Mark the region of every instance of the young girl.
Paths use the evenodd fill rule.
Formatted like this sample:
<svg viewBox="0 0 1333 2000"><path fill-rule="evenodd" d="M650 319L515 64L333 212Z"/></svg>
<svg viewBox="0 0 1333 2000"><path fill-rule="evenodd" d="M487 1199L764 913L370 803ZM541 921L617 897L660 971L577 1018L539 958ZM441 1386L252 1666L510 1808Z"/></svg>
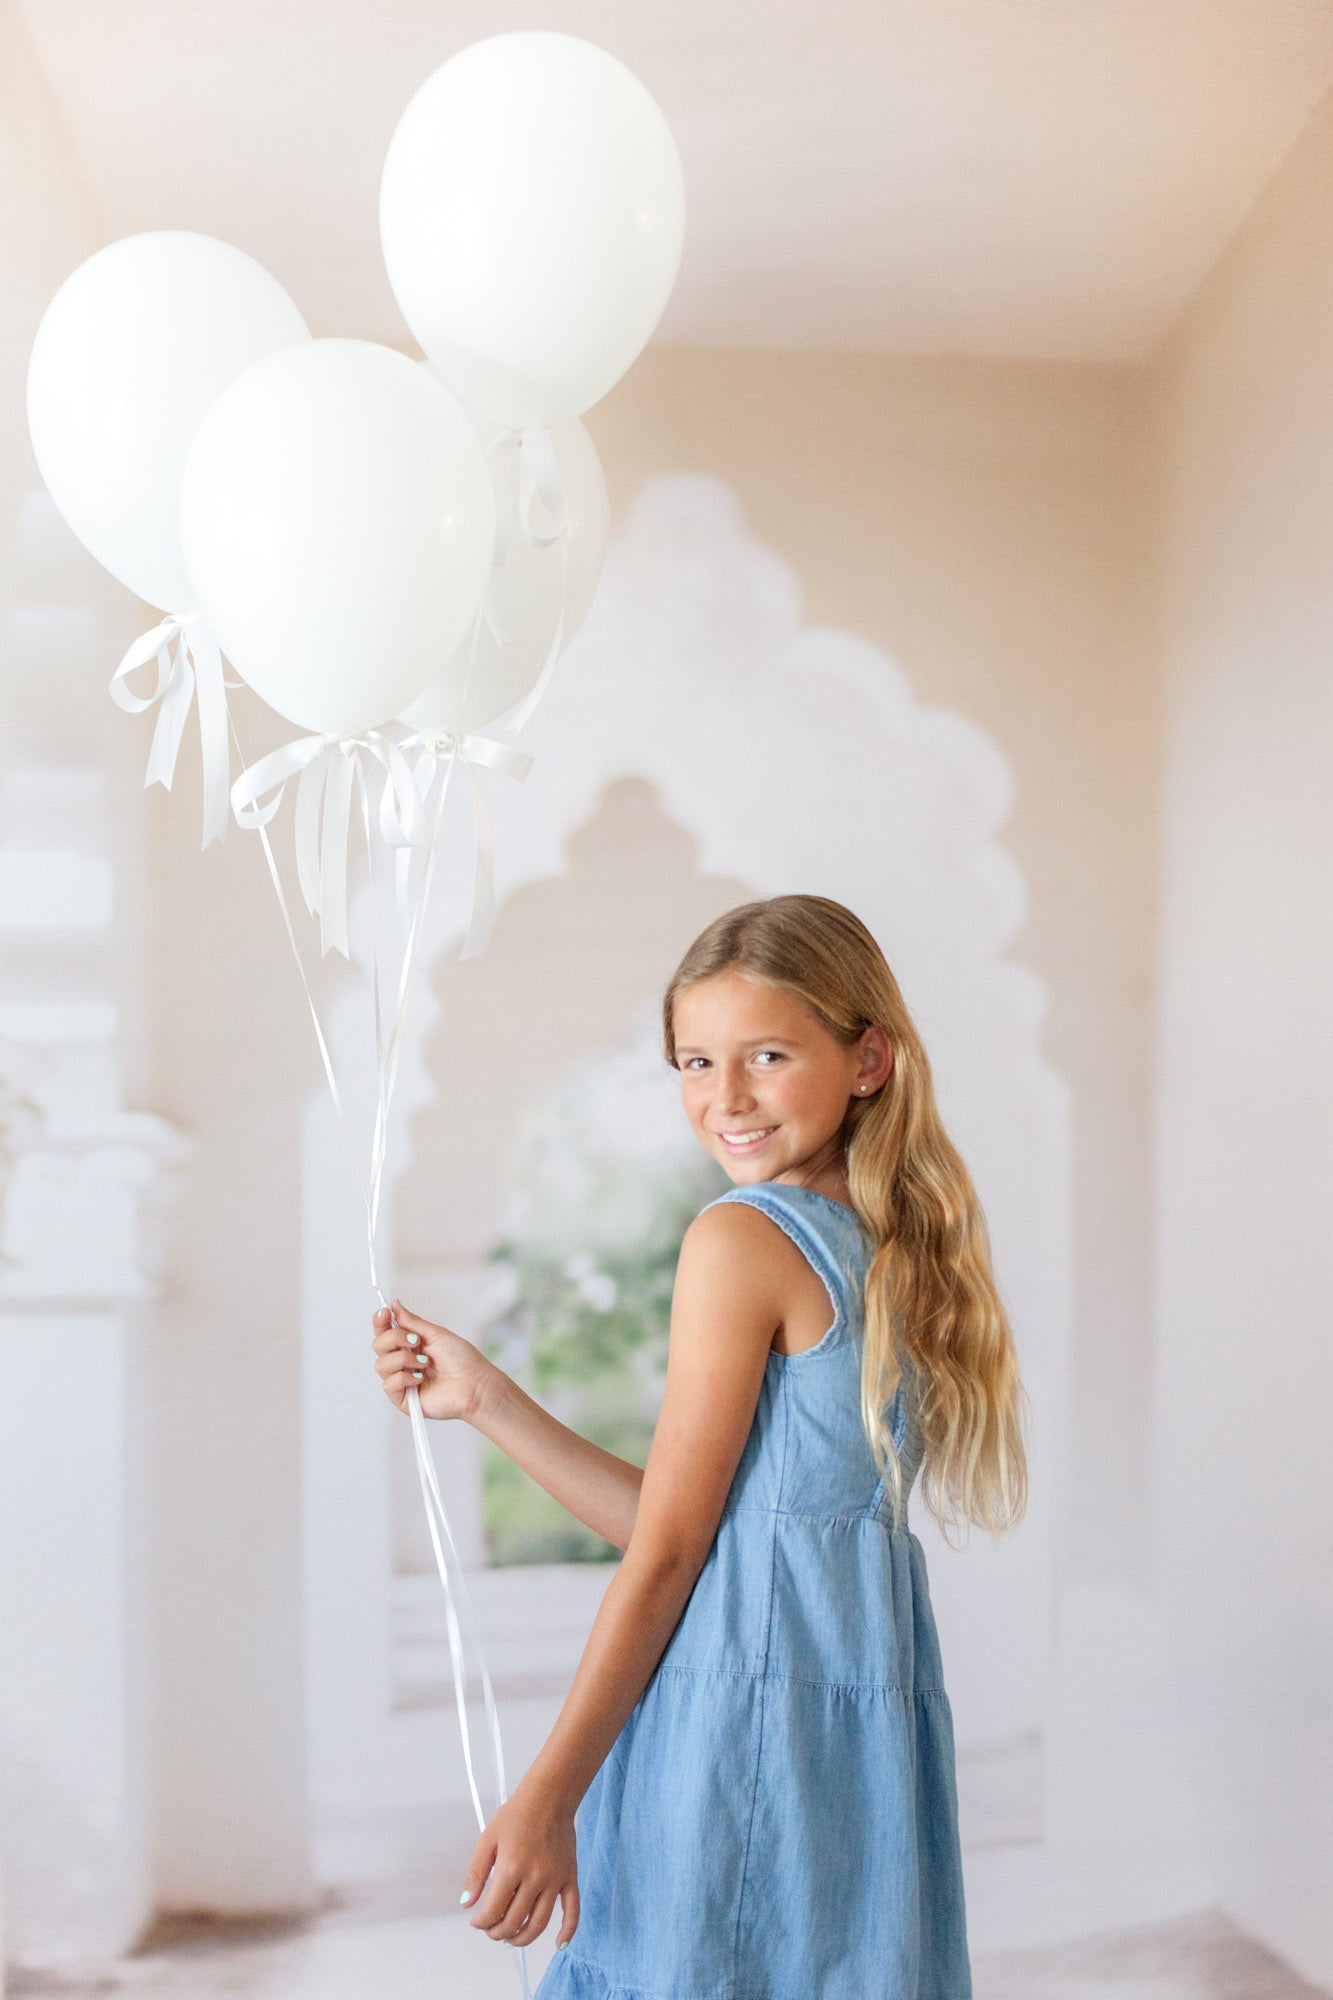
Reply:
<svg viewBox="0 0 1333 2000"><path fill-rule="evenodd" d="M971 1520L996 1534L1021 1518L1028 1493L1015 1345L991 1270L986 1225L967 1168L941 1126L926 1056L884 955L860 920L829 898L790 894L740 906L714 921L687 951L664 996L664 1040L696 1138L735 1183L688 1225L676 1265L665 1394L644 1470L571 1433L464 1339L401 1308L376 1315L376 1369L399 1408L415 1380L426 1415L468 1419L586 1524L625 1551L596 1615L572 1688L544 1748L480 1835L460 1898L490 1938L526 1946L543 1932L560 1898L560 1934L536 2000L971 2000L951 1721L921 1542L906 1524L913 1481L943 1528Z"/></svg>

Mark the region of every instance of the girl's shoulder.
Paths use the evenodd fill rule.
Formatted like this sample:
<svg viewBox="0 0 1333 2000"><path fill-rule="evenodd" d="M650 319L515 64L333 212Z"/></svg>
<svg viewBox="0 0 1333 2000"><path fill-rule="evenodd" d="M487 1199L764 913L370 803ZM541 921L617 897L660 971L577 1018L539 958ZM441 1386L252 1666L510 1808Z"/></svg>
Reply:
<svg viewBox="0 0 1333 2000"><path fill-rule="evenodd" d="M727 1205L740 1205L760 1211L786 1235L801 1253L806 1264L813 1267L835 1307L835 1326L828 1329L834 1346L838 1329L848 1318L864 1277L869 1246L869 1236L857 1212L849 1205L795 1184L767 1181L734 1186L710 1201L700 1213Z"/></svg>
<svg viewBox="0 0 1333 2000"><path fill-rule="evenodd" d="M857 1210L849 1204L798 1184L774 1181L734 1185L708 1203L700 1213L724 1203L745 1203L760 1209L801 1238L813 1236L823 1240L845 1241L848 1236L866 1239L868 1231Z"/></svg>

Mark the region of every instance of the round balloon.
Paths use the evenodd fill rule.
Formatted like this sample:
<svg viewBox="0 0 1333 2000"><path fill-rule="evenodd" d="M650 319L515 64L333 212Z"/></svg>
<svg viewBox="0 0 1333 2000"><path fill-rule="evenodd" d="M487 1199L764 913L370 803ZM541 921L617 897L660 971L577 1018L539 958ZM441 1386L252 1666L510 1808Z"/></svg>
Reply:
<svg viewBox="0 0 1333 2000"><path fill-rule="evenodd" d="M609 499L600 459L584 424L572 418L549 432L564 486L565 522L562 538L542 547L531 541L516 522L503 560L493 564L487 596L505 640L499 644L485 620L464 638L445 667L398 719L417 729L437 733L476 730L514 706L537 682L559 625L561 653L579 630L591 605L604 560L609 530ZM494 479L513 481L517 477L514 452L488 455ZM500 432L491 421L472 413L482 446L490 447ZM565 545L562 618L562 539ZM540 517L535 524L543 533L547 525Z"/></svg>
<svg viewBox="0 0 1333 2000"><path fill-rule="evenodd" d="M37 464L56 505L75 534L104 567L150 604L184 615L197 609L180 549L178 515L180 481L195 432L218 395L251 364L274 351L311 341L305 322L286 292L260 264L225 241L187 231L163 229L123 238L94 253L66 279L45 310L32 348L27 379L28 422Z"/></svg>
<svg viewBox="0 0 1333 2000"><path fill-rule="evenodd" d="M380 192L380 232L390 282L410 329L443 378L465 403L511 427L549 426L585 410L607 392L639 354L659 320L679 268L684 228L684 178L678 150L661 108L638 78L606 50L578 37L551 31L516 31L478 40L444 63L418 90L398 122L386 156Z"/></svg>
<svg viewBox="0 0 1333 2000"><path fill-rule="evenodd" d="M180 524L185 559L201 608L236 670L272 708L305 729L355 735L393 716L424 689L475 617L492 559L495 521L491 482L476 433L455 396L406 355L370 341L329 337L267 357L247 370L219 398L199 428L182 481Z"/></svg>

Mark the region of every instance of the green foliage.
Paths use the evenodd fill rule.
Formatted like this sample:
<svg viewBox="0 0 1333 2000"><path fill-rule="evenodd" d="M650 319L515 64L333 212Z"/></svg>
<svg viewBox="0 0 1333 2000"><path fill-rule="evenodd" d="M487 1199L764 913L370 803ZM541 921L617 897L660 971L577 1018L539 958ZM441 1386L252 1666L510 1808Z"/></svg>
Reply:
<svg viewBox="0 0 1333 2000"><path fill-rule="evenodd" d="M681 1238L702 1204L731 1185L715 1162L677 1147L664 1158L618 1156L604 1144L585 1145L576 1163L567 1148L548 1200L541 1185L554 1164L532 1137L515 1175L519 1198L510 1206L515 1222L489 1252L489 1261L509 1275L509 1303L476 1338L484 1352L572 1429L640 1467L647 1459L666 1373L672 1291ZM483 1520L493 1565L619 1560L620 1550L587 1528L487 1441L483 1446Z"/></svg>

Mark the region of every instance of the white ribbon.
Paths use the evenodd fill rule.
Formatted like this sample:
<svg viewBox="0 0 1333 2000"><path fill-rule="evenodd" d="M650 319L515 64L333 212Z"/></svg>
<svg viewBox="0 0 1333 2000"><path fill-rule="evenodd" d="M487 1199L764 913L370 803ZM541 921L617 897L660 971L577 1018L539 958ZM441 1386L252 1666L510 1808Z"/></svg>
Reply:
<svg viewBox="0 0 1333 2000"><path fill-rule="evenodd" d="M548 652L536 683L503 726L512 735L524 726L546 692L560 652L566 616L568 589L568 496L560 463L549 428L502 429L488 449L502 461L496 479L497 509L494 563L504 564L516 535L521 532L534 547L545 548L559 540L561 577L558 617ZM508 638L486 599L481 612L501 650ZM540 534L533 522L533 505L538 498L555 524L550 533Z"/></svg>
<svg viewBox="0 0 1333 2000"><path fill-rule="evenodd" d="M421 843L425 829L423 801L405 757L393 739L373 730L355 736L325 732L292 741L245 768L230 789L231 805L239 824L246 828L266 827L279 808L288 780L298 778L295 838L298 877L309 912L320 916L322 956L331 946L350 958L347 924L347 853L352 793L360 761L366 756L382 766L386 775L378 813L380 835L390 847L410 847Z"/></svg>
<svg viewBox="0 0 1333 2000"><path fill-rule="evenodd" d="M378 952L373 969L376 1027L377 1109L368 1183L351 1133L330 1050L302 958L267 828L294 767L303 777L329 749L348 740L335 737L324 743L324 752L293 743L276 756L290 767L277 781L277 795L266 807L257 803L264 791L255 789L255 777L268 764L271 779L273 758L262 760L249 770L251 799L242 799L246 822L257 828L309 1009L334 1108L365 1206L371 1285L382 1307L388 1304L380 1279L376 1249L376 1232L390 1109L397 1079L400 1038L407 1010L421 924L429 900L450 773L458 755L468 762L486 761L521 778L532 761L526 754L483 738L455 738L425 839L425 861L419 895L412 913L398 980L393 1031L385 1044L380 1025ZM455 1702L468 1781L479 1833L489 1822L476 1777L466 1703L466 1668L455 1591L482 1680L495 1788L501 1804L508 1796L498 1711L463 1567L440 1492L416 1384L411 1383L406 1397L427 1524L443 1592ZM370 809L364 769L347 756L347 768L360 779L365 829L370 834ZM517 1948L524 2000L531 2000L525 1947ZM435 760L435 750L426 747L417 768ZM386 793L394 782L390 759L386 762ZM451 1582L446 1542L457 1572ZM401 864L411 853L404 847L395 858Z"/></svg>
<svg viewBox="0 0 1333 2000"><path fill-rule="evenodd" d="M568 517L568 506L563 474L549 429L538 427L501 430L488 449L501 461L496 480L497 509L494 563L504 564L514 538L520 531L534 547L548 547L565 533ZM540 534L533 522L533 504L538 498L555 524L550 533Z"/></svg>
<svg viewBox="0 0 1333 2000"><path fill-rule="evenodd" d="M482 764L521 781L525 779L534 761L532 755L502 741L475 733L435 732L421 729L407 739L406 749L419 744L422 753L414 764L417 783L425 778L421 796L427 798L440 766L445 766L444 785L455 761L462 760L471 778L474 808L475 860L470 919L460 958L465 960L486 950L495 912L494 844L491 823L476 768ZM399 856L399 902L405 897L405 878L411 857Z"/></svg>
<svg viewBox="0 0 1333 2000"><path fill-rule="evenodd" d="M155 705L160 706L144 781L146 787L157 781L170 791L186 719L197 688L203 784L203 847L225 836L230 765L227 737L227 707L220 648L201 613L170 615L130 645L112 677L109 690L117 705L128 713L140 713ZM156 656L157 684L151 695L139 696L129 686L129 676Z"/></svg>

